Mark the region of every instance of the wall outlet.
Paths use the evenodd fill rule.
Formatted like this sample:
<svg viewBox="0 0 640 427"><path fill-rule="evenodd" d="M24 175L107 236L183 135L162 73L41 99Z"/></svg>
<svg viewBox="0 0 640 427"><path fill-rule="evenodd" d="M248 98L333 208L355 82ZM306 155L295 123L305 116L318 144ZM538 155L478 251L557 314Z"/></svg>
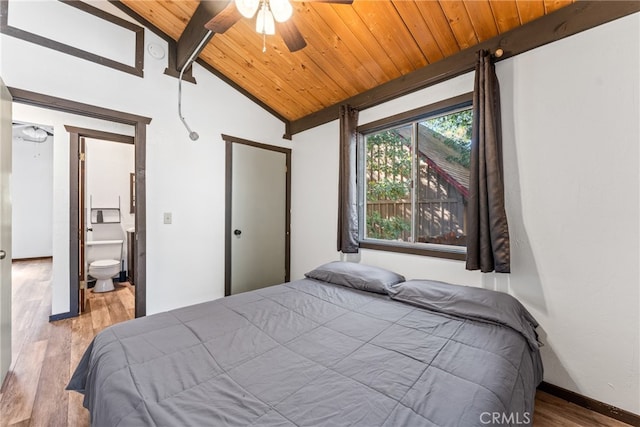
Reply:
<svg viewBox="0 0 640 427"><path fill-rule="evenodd" d="M163 215L164 224L171 224L172 222L172 213L170 212L165 212Z"/></svg>

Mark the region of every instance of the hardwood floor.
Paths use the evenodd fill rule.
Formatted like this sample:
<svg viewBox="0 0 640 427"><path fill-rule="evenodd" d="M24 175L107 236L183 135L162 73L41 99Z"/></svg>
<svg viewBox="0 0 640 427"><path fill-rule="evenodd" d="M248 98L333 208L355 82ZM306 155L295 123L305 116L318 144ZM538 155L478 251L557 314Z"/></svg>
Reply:
<svg viewBox="0 0 640 427"><path fill-rule="evenodd" d="M127 283L116 284L116 291L101 294L88 291L86 312L75 318L52 322L47 321L51 311L51 260L15 261L12 266L12 283L13 295L12 318L12 365L0 393L0 426L89 426L88 411L82 407L82 395L64 390L74 369L92 338L105 327L134 318L134 301L133 288Z"/></svg>
<svg viewBox="0 0 640 427"><path fill-rule="evenodd" d="M571 427L585 426L592 427L628 427L629 425L596 412L591 411L539 390L536 395L536 398L533 427L556 427Z"/></svg>
<svg viewBox="0 0 640 427"><path fill-rule="evenodd" d="M117 291L101 294L89 292L87 310L80 317L49 323L48 318L51 312L51 260L13 263L13 364L0 393L0 426L47 426L60 427L67 426L80 427L89 425L88 411L82 407L82 394L63 390L90 340L100 331L109 325L133 318L134 314L134 303L133 288L128 283L115 286ZM533 427L594 427L599 426L614 427L628 425L588 410L543 392L537 391Z"/></svg>

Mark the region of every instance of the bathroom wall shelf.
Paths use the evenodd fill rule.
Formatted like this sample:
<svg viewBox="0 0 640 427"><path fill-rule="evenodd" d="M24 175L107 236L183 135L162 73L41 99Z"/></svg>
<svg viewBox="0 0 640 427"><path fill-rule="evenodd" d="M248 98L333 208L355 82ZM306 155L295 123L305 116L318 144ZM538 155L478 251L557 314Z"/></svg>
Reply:
<svg viewBox="0 0 640 427"><path fill-rule="evenodd" d="M120 205L120 197L118 197L118 207L103 207L97 208L92 206L92 196L90 196L90 218L91 224L98 224L119 223L121 222Z"/></svg>

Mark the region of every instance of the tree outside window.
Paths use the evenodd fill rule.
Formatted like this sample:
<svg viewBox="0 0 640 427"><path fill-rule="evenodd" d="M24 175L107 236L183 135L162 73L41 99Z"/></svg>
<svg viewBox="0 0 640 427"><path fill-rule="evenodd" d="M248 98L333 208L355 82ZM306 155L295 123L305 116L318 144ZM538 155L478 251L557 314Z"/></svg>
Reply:
<svg viewBox="0 0 640 427"><path fill-rule="evenodd" d="M465 208L468 195L472 113L470 107L407 123L391 128L365 135L365 207L366 225L363 238L410 243L425 243L465 246Z"/></svg>

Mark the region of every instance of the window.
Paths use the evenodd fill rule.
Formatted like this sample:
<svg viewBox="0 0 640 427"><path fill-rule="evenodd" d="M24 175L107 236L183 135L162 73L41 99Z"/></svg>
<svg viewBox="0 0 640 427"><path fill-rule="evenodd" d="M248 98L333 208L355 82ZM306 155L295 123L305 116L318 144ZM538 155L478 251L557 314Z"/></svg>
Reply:
<svg viewBox="0 0 640 427"><path fill-rule="evenodd" d="M472 112L470 93L441 103L385 120L360 127L359 132L363 135L360 152L361 217L365 219L361 224L361 246L376 249L404 248L403 252L422 253L429 255L455 254L449 258L464 259L466 240L466 207L468 194Z"/></svg>

